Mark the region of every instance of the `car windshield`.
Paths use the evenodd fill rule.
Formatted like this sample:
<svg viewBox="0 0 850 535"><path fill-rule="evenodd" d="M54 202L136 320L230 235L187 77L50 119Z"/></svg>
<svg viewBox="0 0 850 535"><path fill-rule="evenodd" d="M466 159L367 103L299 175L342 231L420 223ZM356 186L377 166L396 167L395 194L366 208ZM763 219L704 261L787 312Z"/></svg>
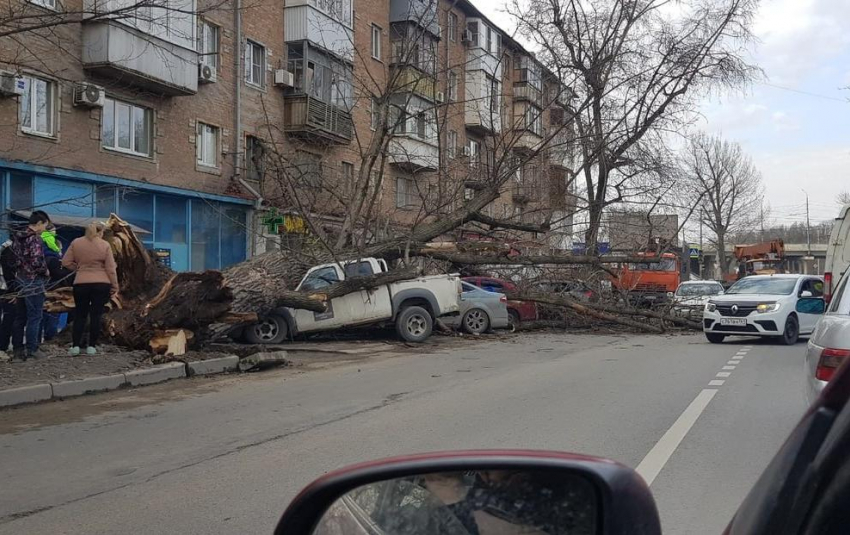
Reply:
<svg viewBox="0 0 850 535"><path fill-rule="evenodd" d="M679 287L676 292L676 296L688 296L686 297L700 296L717 295L722 292L722 287L718 284L687 284Z"/></svg>
<svg viewBox="0 0 850 535"><path fill-rule="evenodd" d="M788 278L766 278L762 279L748 278L744 278L733 285L726 293L729 294L752 294L789 295L793 292L798 279Z"/></svg>

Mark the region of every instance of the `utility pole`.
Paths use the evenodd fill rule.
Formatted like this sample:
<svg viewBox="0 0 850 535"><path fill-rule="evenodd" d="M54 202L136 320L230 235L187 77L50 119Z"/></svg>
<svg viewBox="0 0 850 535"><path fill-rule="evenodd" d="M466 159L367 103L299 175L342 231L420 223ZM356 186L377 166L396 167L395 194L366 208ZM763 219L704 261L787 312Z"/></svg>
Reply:
<svg viewBox="0 0 850 535"><path fill-rule="evenodd" d="M763 202L760 207L760 219L761 233L761 237L760 241L763 242L765 241L764 219L764 215Z"/></svg>
<svg viewBox="0 0 850 535"><path fill-rule="evenodd" d="M810 219L809 202L809 198L808 194L805 190L801 190L806 194L806 228L807 250L807 256L811 256L811 234Z"/></svg>
<svg viewBox="0 0 850 535"><path fill-rule="evenodd" d="M703 262L704 262L703 247L703 226L705 211L704 213L704 208L700 208L700 219L699 236L700 256L698 264L699 266L699 274L700 278L703 278L704 267Z"/></svg>

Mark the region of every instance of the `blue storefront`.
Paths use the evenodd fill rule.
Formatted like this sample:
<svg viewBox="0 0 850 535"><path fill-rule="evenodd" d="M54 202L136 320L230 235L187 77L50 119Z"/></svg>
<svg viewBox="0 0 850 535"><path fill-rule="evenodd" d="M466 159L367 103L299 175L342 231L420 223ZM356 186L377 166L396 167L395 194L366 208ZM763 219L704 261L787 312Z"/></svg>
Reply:
<svg viewBox="0 0 850 535"><path fill-rule="evenodd" d="M231 197L195 192L172 187L155 185L89 173L0 160L0 196L7 218L16 219L15 211L43 210L55 216L107 218L113 212L134 225L146 231L139 236L148 248L154 251L177 271L201 271L205 269L223 269L247 258L251 201ZM60 233L66 240L80 233L79 229L60 229Z"/></svg>

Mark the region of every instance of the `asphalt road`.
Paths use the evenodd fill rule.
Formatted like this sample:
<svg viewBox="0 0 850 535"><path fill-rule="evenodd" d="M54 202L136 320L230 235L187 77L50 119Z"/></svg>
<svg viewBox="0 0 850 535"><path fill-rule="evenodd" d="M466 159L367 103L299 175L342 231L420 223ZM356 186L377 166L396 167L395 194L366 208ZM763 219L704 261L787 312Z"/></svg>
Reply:
<svg viewBox="0 0 850 535"><path fill-rule="evenodd" d="M414 452L468 448L537 448L579 452L612 458L635 468L652 484L666 534L719 534L754 481L805 409L802 376L803 344L790 348L749 341L710 345L700 336L590 336L539 334L447 348L425 346L418 354L386 355L319 369L290 369L217 380L192 380L0 412L0 534L49 533L270 533L285 505L302 486L327 471L358 461Z"/></svg>

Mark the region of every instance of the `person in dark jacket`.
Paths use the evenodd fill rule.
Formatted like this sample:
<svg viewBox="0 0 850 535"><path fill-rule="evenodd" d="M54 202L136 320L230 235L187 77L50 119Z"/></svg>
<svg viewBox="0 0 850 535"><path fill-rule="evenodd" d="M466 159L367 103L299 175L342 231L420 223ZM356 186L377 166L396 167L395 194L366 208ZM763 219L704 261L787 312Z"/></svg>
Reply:
<svg viewBox="0 0 850 535"><path fill-rule="evenodd" d="M16 276L16 272L13 259L14 254L11 247L12 241L7 239L5 243L0 244L0 270L3 274L0 278L0 315L2 315L2 319L0 319L0 351L8 351L12 337L12 333L16 315L16 304L14 298L17 289Z"/></svg>
<svg viewBox="0 0 850 535"><path fill-rule="evenodd" d="M28 227L13 233L11 249L14 253L13 261L16 269L16 281L18 285L16 294L17 300L16 316L12 339L15 357L22 360L29 358L41 358L45 356L40 350L39 332L42 318L45 298L45 284L50 279L43 251L43 242L41 235L51 222L46 212L37 210L30 215ZM26 346L24 349L24 329L26 336Z"/></svg>

